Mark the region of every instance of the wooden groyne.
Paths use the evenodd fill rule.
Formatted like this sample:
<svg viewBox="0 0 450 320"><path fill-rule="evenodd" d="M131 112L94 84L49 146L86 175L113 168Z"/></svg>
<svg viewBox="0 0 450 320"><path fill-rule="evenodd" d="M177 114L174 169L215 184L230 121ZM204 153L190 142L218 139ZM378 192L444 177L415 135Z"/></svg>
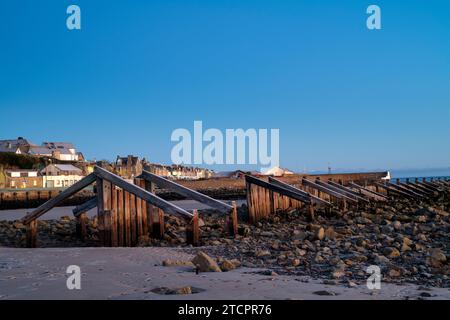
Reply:
<svg viewBox="0 0 450 320"><path fill-rule="evenodd" d="M155 193L156 186L161 186L214 208L227 215L227 227L231 235L237 234L237 211L235 203L230 205L204 195L198 192L184 187L166 179L144 171L142 175L135 179L133 184L114 174L99 167L95 167L94 172L63 191L55 197L49 200L25 216L22 221L27 227L26 241L28 247L37 247L37 219L44 214L62 202L95 182L97 192L96 197L75 208L72 212L77 219L77 233L83 239L86 235L87 210L97 207L98 222L97 226L100 243L105 246L136 246L141 236L149 236L161 239L164 235L164 215L168 214L182 218L186 224L186 242L198 246L200 237L200 231L199 226L200 222L197 210L189 212L159 197Z"/></svg>
<svg viewBox="0 0 450 320"><path fill-rule="evenodd" d="M249 175L245 177L247 194L247 202L250 222L254 223L267 218L278 211L285 211L307 207L310 217L314 219L314 213L317 207L322 207L328 212L332 207L345 212L350 208L358 209L384 202L389 199L405 198L416 201L429 200L450 189L450 182L442 179L436 180L432 178L429 182L425 179L407 179L405 183L397 179L395 183L385 180L374 179L369 184L367 180L361 185L349 179L346 184L340 179L336 181L330 177L326 180L322 180L321 177L305 176L294 182L295 186L271 177L266 181Z"/></svg>

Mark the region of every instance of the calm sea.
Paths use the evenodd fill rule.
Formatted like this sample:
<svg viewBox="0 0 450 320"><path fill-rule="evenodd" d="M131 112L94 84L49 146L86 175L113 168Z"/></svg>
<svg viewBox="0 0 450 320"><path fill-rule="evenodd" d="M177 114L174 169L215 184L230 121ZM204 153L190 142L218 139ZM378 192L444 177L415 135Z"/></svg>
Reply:
<svg viewBox="0 0 450 320"><path fill-rule="evenodd" d="M407 178L427 178L427 180L430 180L431 178L436 179L440 178L441 179L449 179L450 181L450 168L446 169L437 169L409 170L390 170L391 175L392 179L396 179L398 178L403 181Z"/></svg>

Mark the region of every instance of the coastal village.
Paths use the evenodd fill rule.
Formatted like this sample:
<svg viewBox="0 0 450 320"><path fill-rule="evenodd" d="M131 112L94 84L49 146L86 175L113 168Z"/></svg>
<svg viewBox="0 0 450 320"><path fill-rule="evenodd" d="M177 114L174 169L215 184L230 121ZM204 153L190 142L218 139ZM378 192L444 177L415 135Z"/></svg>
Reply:
<svg viewBox="0 0 450 320"><path fill-rule="evenodd" d="M388 171L317 175L298 173L276 167L263 174L238 170L218 173L206 169L183 166L155 164L133 155L119 156L113 161L90 161L70 142L45 142L38 146L23 138L0 141L1 178L0 204L9 208L31 208L23 218L0 221L0 244L6 247L144 247L150 249L156 266L183 268L197 272L230 272L243 267L261 276L274 278L284 276L321 280L323 285L335 285L337 289L320 290L312 294L334 296L343 288L357 288L363 286L367 277L367 265L377 265L383 273L383 282L399 285L410 283L417 285L419 298L431 297L430 288L447 288L450 282L448 231L450 224L450 182L447 178L418 177L392 181ZM156 295L195 294L205 290L190 286L171 288L160 286L150 291ZM51 209L64 209L64 216L57 219L41 219ZM178 199L186 199L202 206L192 210L173 203ZM182 248L182 256L171 252L165 260L162 248Z"/></svg>
<svg viewBox="0 0 450 320"><path fill-rule="evenodd" d="M91 173L96 165L103 167L127 179L132 179L141 174L143 169L164 177L176 180L195 180L211 178L214 174L212 170L178 165L167 165L151 163L144 158L131 155L119 156L113 161L90 161L85 158L82 152L78 151L71 142L44 142L39 146L22 137L16 139L6 140L0 140L0 189L67 188Z"/></svg>

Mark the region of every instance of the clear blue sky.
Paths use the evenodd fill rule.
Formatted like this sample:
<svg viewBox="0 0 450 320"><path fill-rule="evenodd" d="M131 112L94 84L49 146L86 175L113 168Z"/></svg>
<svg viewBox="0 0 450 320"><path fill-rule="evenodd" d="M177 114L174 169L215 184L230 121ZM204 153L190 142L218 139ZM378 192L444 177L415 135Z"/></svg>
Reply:
<svg viewBox="0 0 450 320"><path fill-rule="evenodd" d="M0 5L0 139L23 136L36 143L48 140L73 142L89 158L114 159L116 155L136 154L157 162L170 163L171 131L177 128L192 128L194 120L203 120L205 128L280 128L280 165L296 170L333 168L397 168L450 167L450 3L446 1L272 1L256 0L217 1L166 0L162 1L34 0L1 0ZM66 7L71 4L80 5L82 13L82 31L69 31L66 27ZM371 31L366 28L366 7L371 4L380 5L382 12L382 31Z"/></svg>

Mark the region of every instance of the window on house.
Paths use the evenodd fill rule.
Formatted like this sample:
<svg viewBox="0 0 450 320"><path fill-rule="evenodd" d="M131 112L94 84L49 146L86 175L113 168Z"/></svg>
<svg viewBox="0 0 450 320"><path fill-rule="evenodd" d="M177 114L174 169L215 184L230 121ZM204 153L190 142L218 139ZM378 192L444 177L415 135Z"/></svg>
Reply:
<svg viewBox="0 0 450 320"><path fill-rule="evenodd" d="M15 187L15 181L11 181L11 184L10 182L11 187Z"/></svg>
<svg viewBox="0 0 450 320"><path fill-rule="evenodd" d="M33 182L33 186L37 186L37 181L35 179Z"/></svg>

